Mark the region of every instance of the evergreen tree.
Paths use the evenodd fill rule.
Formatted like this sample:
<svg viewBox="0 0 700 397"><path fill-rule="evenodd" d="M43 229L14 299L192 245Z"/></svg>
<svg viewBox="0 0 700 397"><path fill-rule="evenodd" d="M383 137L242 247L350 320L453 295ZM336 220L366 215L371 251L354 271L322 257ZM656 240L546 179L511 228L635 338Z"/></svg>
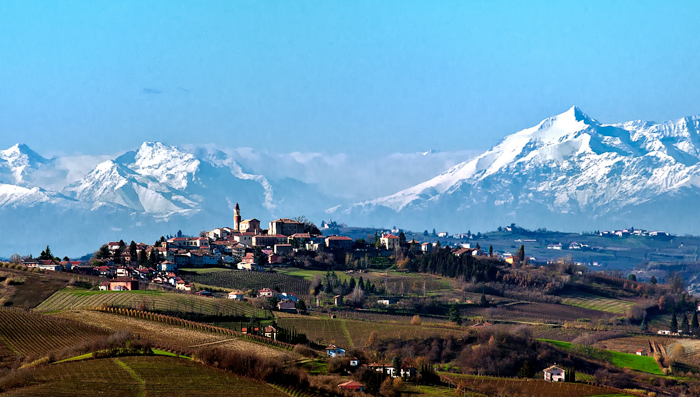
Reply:
<svg viewBox="0 0 700 397"><path fill-rule="evenodd" d="M307 307L305 302L303 299L299 299L297 303L297 308L302 314L306 313L307 309Z"/></svg>
<svg viewBox="0 0 700 397"><path fill-rule="evenodd" d="M672 317L670 327L670 331L673 333L677 333L678 331L678 323L675 308L674 308L672 313Z"/></svg>
<svg viewBox="0 0 700 397"><path fill-rule="evenodd" d="M149 259L150 264L155 265L158 263L158 253L156 249L152 249L150 255L150 261Z"/></svg>
<svg viewBox="0 0 700 397"><path fill-rule="evenodd" d="M141 264L142 266L147 265L148 259L147 254L145 249L144 249L139 252L138 261L140 266Z"/></svg>
<svg viewBox="0 0 700 397"><path fill-rule="evenodd" d="M427 228L425 231L424 229L423 236L425 237L429 237L429 234Z"/></svg>
<svg viewBox="0 0 700 397"><path fill-rule="evenodd" d="M484 293L482 293L479 304L483 307L487 307L488 305L488 301Z"/></svg>
<svg viewBox="0 0 700 397"><path fill-rule="evenodd" d="M353 289L356 287L357 283L353 276L352 276L348 285L348 288L352 290Z"/></svg>
<svg viewBox="0 0 700 397"><path fill-rule="evenodd" d="M137 257L137 247L136 243L132 240L129 246L129 253L133 262Z"/></svg>
<svg viewBox="0 0 700 397"><path fill-rule="evenodd" d="M695 334L697 335L700 330L700 325L698 321L698 315L696 310L694 310L691 322L691 331Z"/></svg>
<svg viewBox="0 0 700 397"><path fill-rule="evenodd" d="M493 247L491 244L489 247L489 257L493 257Z"/></svg>
<svg viewBox="0 0 700 397"><path fill-rule="evenodd" d="M111 254L107 245L102 245L98 251L96 252L95 256L97 259L101 259L108 258Z"/></svg>
<svg viewBox="0 0 700 397"><path fill-rule="evenodd" d="M449 309L448 317L450 321L456 323L454 324L461 325L462 323L462 319L458 308L456 304L451 306L450 311Z"/></svg>
<svg viewBox="0 0 700 397"><path fill-rule="evenodd" d="M655 285L657 284L657 279L652 275L649 281L650 284Z"/></svg>
<svg viewBox="0 0 700 397"><path fill-rule="evenodd" d="M524 244L523 246L522 244L517 253L518 259L521 263L524 262L525 258L525 253Z"/></svg>
<svg viewBox="0 0 700 397"><path fill-rule="evenodd" d="M361 275L357 284L358 288L362 290L366 290L366 287L362 277Z"/></svg>
<svg viewBox="0 0 700 397"><path fill-rule="evenodd" d="M476 247L477 251L479 249L481 249L480 245L477 241L475 249Z"/></svg>
<svg viewBox="0 0 700 397"><path fill-rule="evenodd" d="M636 282L637 280L636 275L632 274L629 274L627 278L627 279L631 281L635 281Z"/></svg>
<svg viewBox="0 0 700 397"><path fill-rule="evenodd" d="M433 229L432 232L432 237L437 237L437 234L435 229Z"/></svg>
<svg viewBox="0 0 700 397"><path fill-rule="evenodd" d="M52 260L54 259L53 255L49 246L47 245L46 249L39 254L41 255L37 258L40 260Z"/></svg>
<svg viewBox="0 0 700 397"><path fill-rule="evenodd" d="M689 334L690 332L689 322L688 320L687 313L684 312L681 321L681 332L685 334Z"/></svg>
<svg viewBox="0 0 700 397"><path fill-rule="evenodd" d="M394 370L394 374L397 376L400 375L401 371L401 359L397 356L395 356L392 360L392 366Z"/></svg>
<svg viewBox="0 0 700 397"><path fill-rule="evenodd" d="M522 378L531 378L535 373L534 369L530 363L527 359L523 364L519 371L519 377Z"/></svg>
<svg viewBox="0 0 700 397"><path fill-rule="evenodd" d="M403 232L404 231L400 232L398 236L399 238L399 244L401 247L405 246L407 242L406 239L405 233Z"/></svg>

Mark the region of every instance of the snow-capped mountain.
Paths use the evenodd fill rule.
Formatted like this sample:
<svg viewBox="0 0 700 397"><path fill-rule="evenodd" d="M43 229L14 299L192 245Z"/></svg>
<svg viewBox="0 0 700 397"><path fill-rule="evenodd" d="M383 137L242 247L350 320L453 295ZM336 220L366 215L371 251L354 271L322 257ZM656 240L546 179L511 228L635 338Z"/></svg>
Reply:
<svg viewBox="0 0 700 397"><path fill-rule="evenodd" d="M333 202L314 187L298 181L287 179L270 181L265 176L246 173L232 157L216 149L195 149L187 151L160 143L145 142L138 149L99 163L79 179L71 182L68 175L80 168L60 159L45 159L21 144L0 152L0 215L3 225L22 225L15 228L1 228L0 252L11 253L37 248L48 243L60 251L62 247L76 254L94 250L107 239L124 238L147 241L180 229L191 234L207 229L232 224L232 209L236 202L240 203L245 217L256 217L264 221L281 216L316 215ZM59 224L62 231L43 234L37 246L35 229L54 230ZM45 189L37 183L49 180L55 189Z"/></svg>
<svg viewBox="0 0 700 397"><path fill-rule="evenodd" d="M340 211L343 217L375 224L398 224L414 228L442 227L457 230L492 228L506 223L515 222L524 226L578 230L619 226L642 225L648 228L663 228L678 232L700 232L700 226L688 221L689 214L700 214L695 205L700 195L700 117L696 116L658 124L653 122L635 121L611 125L602 124L589 117L575 106L565 112L546 119L535 126L510 135L482 155L459 164L429 180L391 195L356 204Z"/></svg>

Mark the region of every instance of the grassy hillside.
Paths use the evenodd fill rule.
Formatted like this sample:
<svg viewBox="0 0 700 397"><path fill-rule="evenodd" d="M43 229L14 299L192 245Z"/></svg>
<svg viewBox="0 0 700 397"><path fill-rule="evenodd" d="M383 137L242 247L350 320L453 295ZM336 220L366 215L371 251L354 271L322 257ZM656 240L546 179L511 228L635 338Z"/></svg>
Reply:
<svg viewBox="0 0 700 397"><path fill-rule="evenodd" d="M660 367L653 357L645 356L639 356L635 354L625 353L609 350L605 350L588 346L578 346L568 342L549 340L543 340L563 350L576 352L578 354L592 358L606 361L619 368L629 368L633 370L659 375L664 375Z"/></svg>

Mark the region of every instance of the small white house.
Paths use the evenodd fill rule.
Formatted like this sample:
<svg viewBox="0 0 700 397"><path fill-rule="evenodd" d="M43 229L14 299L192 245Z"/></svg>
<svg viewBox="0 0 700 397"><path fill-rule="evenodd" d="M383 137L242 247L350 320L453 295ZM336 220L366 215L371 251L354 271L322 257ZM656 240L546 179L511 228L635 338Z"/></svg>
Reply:
<svg viewBox="0 0 700 397"><path fill-rule="evenodd" d="M565 382L565 370L555 365L554 365L544 369L544 380L554 382Z"/></svg>
<svg viewBox="0 0 700 397"><path fill-rule="evenodd" d="M244 300L244 292L239 290L233 290L235 291L231 291L228 295L228 299L241 301Z"/></svg>

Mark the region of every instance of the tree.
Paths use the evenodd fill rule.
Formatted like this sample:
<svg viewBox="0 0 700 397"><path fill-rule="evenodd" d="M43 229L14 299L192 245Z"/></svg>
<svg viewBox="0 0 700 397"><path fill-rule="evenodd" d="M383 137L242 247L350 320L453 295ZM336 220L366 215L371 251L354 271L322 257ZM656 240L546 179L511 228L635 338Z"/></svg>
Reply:
<svg viewBox="0 0 700 397"><path fill-rule="evenodd" d="M181 230L178 230L177 235L178 238L182 237L183 235Z"/></svg>
<svg viewBox="0 0 700 397"><path fill-rule="evenodd" d="M432 232L432 237L437 237L436 229L433 229Z"/></svg>
<svg viewBox="0 0 700 397"><path fill-rule="evenodd" d="M398 238L399 236L399 245L402 247L406 245L406 237L403 231L401 233L400 231Z"/></svg>
<svg viewBox="0 0 700 397"><path fill-rule="evenodd" d="M429 237L429 234L427 228L425 231L424 229L423 236L425 237Z"/></svg>
<svg viewBox="0 0 700 397"><path fill-rule="evenodd" d="M523 364L519 371L519 377L522 378L530 378L534 376L535 375L535 371L529 360L526 360Z"/></svg>
<svg viewBox="0 0 700 397"><path fill-rule="evenodd" d="M522 244L517 253L518 259L521 263L525 260L525 251L524 244L523 246Z"/></svg>
<svg viewBox="0 0 700 397"><path fill-rule="evenodd" d="M483 307L487 307L488 306L488 302L486 297L484 293L482 293L479 304Z"/></svg>
<svg viewBox="0 0 700 397"><path fill-rule="evenodd" d="M145 265L148 263L148 259L147 254L145 249L143 249L139 252L138 259L139 265Z"/></svg>
<svg viewBox="0 0 700 397"><path fill-rule="evenodd" d="M649 280L649 283L653 285L656 285L657 284L657 280L656 277L652 275Z"/></svg>
<svg viewBox="0 0 700 397"><path fill-rule="evenodd" d="M17 264L18 264L22 262L21 258L19 254L13 254L10 258L10 263Z"/></svg>
<svg viewBox="0 0 700 397"><path fill-rule="evenodd" d="M677 333L678 331L678 323L675 308L674 308L672 312L672 317L670 327L670 331L673 333Z"/></svg>
<svg viewBox="0 0 700 397"><path fill-rule="evenodd" d="M305 302L304 299L299 299L297 303L297 309L303 314L305 314L307 311L307 307Z"/></svg>
<svg viewBox="0 0 700 397"><path fill-rule="evenodd" d="M45 250L41 252L39 257L37 258L40 260L53 260L54 258L49 246L47 245Z"/></svg>
<svg viewBox="0 0 700 397"><path fill-rule="evenodd" d="M292 219L302 224L303 226L303 231L304 233L308 233L314 235L320 235L321 233L317 226L312 222L305 216L301 215L294 218Z"/></svg>
<svg viewBox="0 0 700 397"><path fill-rule="evenodd" d="M132 240L129 246L129 253L133 262L137 257L137 247L136 243Z"/></svg>
<svg viewBox="0 0 700 397"><path fill-rule="evenodd" d="M687 313L684 312L681 321L681 327L680 329L682 333L686 334L686 335L690 333L690 329Z"/></svg>
<svg viewBox="0 0 700 397"><path fill-rule="evenodd" d="M694 310L691 322L691 329L693 333L697 335L700 330L700 325L698 321L698 315L696 310Z"/></svg>
<svg viewBox="0 0 700 397"><path fill-rule="evenodd" d="M150 260L149 260L152 265L156 265L158 262L158 252L155 248L151 250L150 256Z"/></svg>
<svg viewBox="0 0 700 397"><path fill-rule="evenodd" d="M450 311L449 309L448 317L450 321L456 323L454 324L461 325L462 323L462 319L458 308L456 304L451 306Z"/></svg>
<svg viewBox="0 0 700 397"><path fill-rule="evenodd" d="M111 253L107 245L102 245L99 250L95 253L95 257L98 259L102 259L110 257Z"/></svg>
<svg viewBox="0 0 700 397"><path fill-rule="evenodd" d="M489 257L493 257L493 247L491 244L489 247Z"/></svg>
<svg viewBox="0 0 700 397"><path fill-rule="evenodd" d="M633 281L636 282L637 280L636 275L632 274L629 274L627 278L629 281Z"/></svg>

